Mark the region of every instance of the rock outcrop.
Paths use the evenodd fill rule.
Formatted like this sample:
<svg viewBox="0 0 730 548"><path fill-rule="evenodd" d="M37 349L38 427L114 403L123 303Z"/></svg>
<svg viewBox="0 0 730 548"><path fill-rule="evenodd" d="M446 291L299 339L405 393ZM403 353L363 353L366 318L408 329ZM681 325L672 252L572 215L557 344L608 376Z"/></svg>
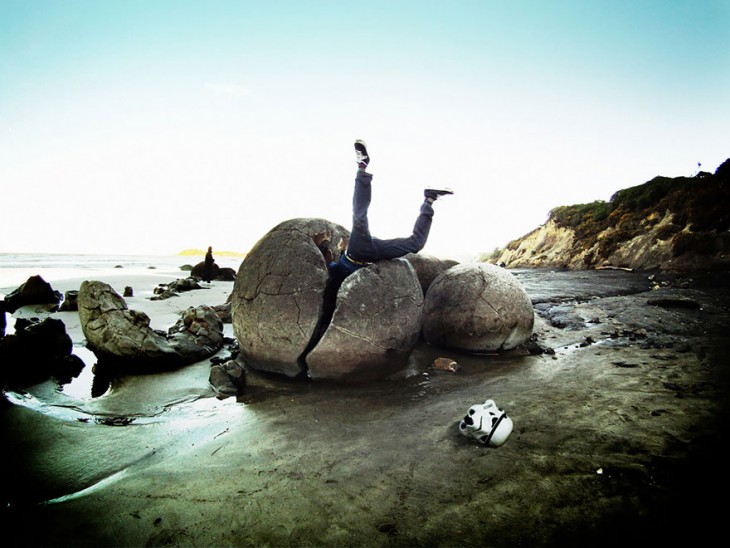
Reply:
<svg viewBox="0 0 730 548"><path fill-rule="evenodd" d="M534 323L534 313L531 301L521 284L511 273L497 266L486 264L467 264L453 267L436 278L427 292L424 305L423 334L427 342L448 348L470 352L482 352L511 349L527 341L531 336Z"/></svg>
<svg viewBox="0 0 730 548"><path fill-rule="evenodd" d="M508 245L492 262L512 268L553 268L586 269L611 267L639 270L656 269L686 271L728 268L730 262L730 159L719 167L714 174L703 172L694 177L658 177L644 184L619 191L609 201L558 207L552 210L547 223Z"/></svg>
<svg viewBox="0 0 730 548"><path fill-rule="evenodd" d="M78 303L81 326L89 348L95 353L100 363L119 373L151 372L177 367L205 359L217 351L223 342L222 323L212 308L204 306L185 311L180 321L170 330L169 334L154 330L150 327L150 319L145 313L128 309L125 301L108 284L97 281L84 281L79 291Z"/></svg>
<svg viewBox="0 0 730 548"><path fill-rule="evenodd" d="M15 324L15 332L0 339L0 385L7 385L15 388L28 386L42 382L52 376L62 383L67 383L79 374L84 367L83 361L72 353L73 345L63 322L57 319L47 318L43 320L19 318Z"/></svg>
<svg viewBox="0 0 730 548"><path fill-rule="evenodd" d="M30 276L27 281L10 293L4 297L4 310L12 314L20 307L29 305L38 304L58 305L64 296L59 292L54 290L49 283L44 280L41 276Z"/></svg>
<svg viewBox="0 0 730 548"><path fill-rule="evenodd" d="M420 334L423 300L422 290L415 272L410 263L402 258L388 261L382 261L361 269L346 278L339 290L336 310L322 338L305 358L311 379L334 379L344 381L364 381L385 377L403 368Z"/></svg>

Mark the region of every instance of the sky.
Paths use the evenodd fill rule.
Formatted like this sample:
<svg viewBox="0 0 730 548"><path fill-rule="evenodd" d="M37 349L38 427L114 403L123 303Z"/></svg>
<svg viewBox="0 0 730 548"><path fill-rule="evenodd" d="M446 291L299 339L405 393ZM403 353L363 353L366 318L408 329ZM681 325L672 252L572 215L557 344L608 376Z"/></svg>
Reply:
<svg viewBox="0 0 730 548"><path fill-rule="evenodd" d="M370 223L373 234L381 239L409 235L426 187L447 186L456 194L437 200L431 236L423 253L458 259L489 252L545 223L552 207L610 199L614 191L644 183L656 176L691 176L700 169L713 172L730 154L730 0L417 0L361 1L339 0L0 0L0 200L2 204L0 253L174 254L189 247L246 252L277 223L295 217L322 217L349 228L355 167L353 141L365 139L372 158L369 170L374 176Z"/></svg>

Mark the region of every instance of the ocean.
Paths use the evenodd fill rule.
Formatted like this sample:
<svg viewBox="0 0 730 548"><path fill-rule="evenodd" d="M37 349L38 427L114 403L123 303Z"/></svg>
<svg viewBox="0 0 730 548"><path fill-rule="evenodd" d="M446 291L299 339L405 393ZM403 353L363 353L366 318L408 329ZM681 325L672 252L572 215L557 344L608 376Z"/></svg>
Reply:
<svg viewBox="0 0 730 548"><path fill-rule="evenodd" d="M204 256L162 255L114 255L74 254L0 253L0 299L27 280L30 276L39 275L49 283L78 278L105 279L112 276L153 274L160 275L168 274L175 278L183 277L180 267L184 265L194 265L204 260ZM216 258L216 263L221 267L226 267L238 270L242 257L221 256Z"/></svg>

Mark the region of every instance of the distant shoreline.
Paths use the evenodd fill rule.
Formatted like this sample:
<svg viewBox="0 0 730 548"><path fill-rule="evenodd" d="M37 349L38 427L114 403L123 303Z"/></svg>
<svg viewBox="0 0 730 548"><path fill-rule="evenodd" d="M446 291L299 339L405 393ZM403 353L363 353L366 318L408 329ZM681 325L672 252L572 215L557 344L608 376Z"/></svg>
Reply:
<svg viewBox="0 0 730 548"><path fill-rule="evenodd" d="M176 254L178 256L190 256L205 255L207 251L200 249L187 249L181 251ZM214 249L213 254L215 256L238 257L245 257L246 253L242 252L230 251L215 251Z"/></svg>

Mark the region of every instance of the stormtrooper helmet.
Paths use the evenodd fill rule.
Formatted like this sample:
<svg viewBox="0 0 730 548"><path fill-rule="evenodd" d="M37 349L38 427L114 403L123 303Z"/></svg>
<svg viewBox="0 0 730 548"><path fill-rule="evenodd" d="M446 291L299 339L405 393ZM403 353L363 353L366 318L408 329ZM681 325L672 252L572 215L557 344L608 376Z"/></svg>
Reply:
<svg viewBox="0 0 730 548"><path fill-rule="evenodd" d="M503 410L499 409L493 400L486 400L484 404L479 404L471 406L468 410L464 418L459 424L459 431L466 436L474 438L485 445L489 445L493 447L498 447L504 444L511 433L513 428L513 423Z"/></svg>

